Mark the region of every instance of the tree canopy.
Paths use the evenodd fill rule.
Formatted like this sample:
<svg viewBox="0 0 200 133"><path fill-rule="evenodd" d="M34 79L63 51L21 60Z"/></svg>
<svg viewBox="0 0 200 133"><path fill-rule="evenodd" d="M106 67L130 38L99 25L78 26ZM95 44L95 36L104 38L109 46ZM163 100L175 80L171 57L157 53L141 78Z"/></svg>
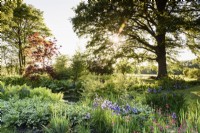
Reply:
<svg viewBox="0 0 200 133"><path fill-rule="evenodd" d="M30 5L25 4L22 0L18 0L14 1L5 0L3 4L1 4L3 17L1 19L2 24L1 35L1 41L5 43L3 45L12 46L12 48L17 50L18 60L20 72L21 75L23 67L25 67L26 63L26 57L24 52L26 48L29 44L28 43L28 37L32 35L37 32L43 35L49 36L50 34L51 36L50 31L45 24L43 18L43 13L38 9Z"/></svg>
<svg viewBox="0 0 200 133"><path fill-rule="evenodd" d="M184 0L141 0L143 1L135 0L124 0L120 1L112 0L89 0L86 2L81 2L74 10L76 15L72 20L75 32L80 36L84 36L91 38L86 47L96 54L106 53L113 58L116 57L123 57L136 58L142 60L155 60L158 64L158 78L167 76L167 57L172 58L177 53L177 49L188 47L196 54L198 55L200 51L199 34L200 36L200 5L198 1ZM114 34L122 38L120 42L116 43L109 40Z"/></svg>

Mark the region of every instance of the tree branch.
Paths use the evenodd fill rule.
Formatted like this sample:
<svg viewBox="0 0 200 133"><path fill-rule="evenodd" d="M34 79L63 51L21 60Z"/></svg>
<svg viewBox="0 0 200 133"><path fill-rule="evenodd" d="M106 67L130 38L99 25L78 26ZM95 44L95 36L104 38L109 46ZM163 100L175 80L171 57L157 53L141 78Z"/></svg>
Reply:
<svg viewBox="0 0 200 133"><path fill-rule="evenodd" d="M140 21L138 20L140 19L134 18L131 19L138 25L138 29L139 28L146 31L150 34L155 38L156 36L154 31L150 29L149 28L149 27ZM143 16L143 18L144 18L144 17Z"/></svg>
<svg viewBox="0 0 200 133"><path fill-rule="evenodd" d="M156 50L156 47L151 45L147 42L139 37L139 36L131 34L128 34L128 37L129 35L132 39L136 39L139 43L141 43L147 47L153 50Z"/></svg>

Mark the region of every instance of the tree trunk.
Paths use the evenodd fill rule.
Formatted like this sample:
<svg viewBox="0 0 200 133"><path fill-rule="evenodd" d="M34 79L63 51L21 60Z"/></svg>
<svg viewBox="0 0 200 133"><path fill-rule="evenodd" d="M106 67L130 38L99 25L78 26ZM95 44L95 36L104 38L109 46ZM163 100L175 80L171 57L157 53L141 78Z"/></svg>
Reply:
<svg viewBox="0 0 200 133"><path fill-rule="evenodd" d="M22 75L22 71L20 70L22 70L21 57L20 48L18 54L19 66L19 75Z"/></svg>
<svg viewBox="0 0 200 133"><path fill-rule="evenodd" d="M23 53L23 66L25 69L26 63L26 57Z"/></svg>
<svg viewBox="0 0 200 133"><path fill-rule="evenodd" d="M18 46L19 44L19 48L18 56L19 60L19 75L22 75L23 71L23 65L22 67L23 63L23 59L22 50L22 44L20 40Z"/></svg>
<svg viewBox="0 0 200 133"><path fill-rule="evenodd" d="M157 57L156 60L158 63L158 73L157 77L158 79L164 77L165 77L169 74L167 74L167 68L166 57L166 53L165 38L165 34L161 34L163 35L158 35L157 38L157 46L156 53Z"/></svg>
<svg viewBox="0 0 200 133"><path fill-rule="evenodd" d="M157 78L167 77L165 76L169 75L167 73L167 67L166 58L166 54L163 53L163 54L158 55L157 59L158 65L158 73Z"/></svg>
<svg viewBox="0 0 200 133"><path fill-rule="evenodd" d="M157 43L156 52L157 57L156 60L158 63L158 73L157 77L158 79L168 76L167 71L166 54L166 46L165 41L166 31L165 27L166 28L163 24L164 19L163 19L162 15L163 16L166 6L168 0L156 0L156 3L157 9L159 13L157 16L158 25L156 27L156 35L157 33L156 39Z"/></svg>

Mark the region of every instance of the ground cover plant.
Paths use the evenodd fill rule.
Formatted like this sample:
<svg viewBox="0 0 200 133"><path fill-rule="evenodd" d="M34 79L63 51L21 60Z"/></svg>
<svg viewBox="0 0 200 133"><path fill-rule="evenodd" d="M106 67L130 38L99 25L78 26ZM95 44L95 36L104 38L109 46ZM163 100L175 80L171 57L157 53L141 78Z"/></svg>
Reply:
<svg viewBox="0 0 200 133"><path fill-rule="evenodd" d="M56 93L58 94L52 93L50 89L40 87L38 88L31 88L25 85L21 86L13 86L9 85L9 86L4 85L4 83L0 82L0 113L1 111L0 118L0 127L1 131L6 132L6 129L12 129L8 131L11 132L29 132L27 131L42 132L43 130L43 126L47 126L49 124L51 125L54 120L54 115L58 112L65 112L66 115L71 118L71 121L76 121L76 118L82 119L82 116L84 119L87 109L87 108L80 107L77 105L71 105L65 104L62 98L63 98L63 94L61 93Z"/></svg>

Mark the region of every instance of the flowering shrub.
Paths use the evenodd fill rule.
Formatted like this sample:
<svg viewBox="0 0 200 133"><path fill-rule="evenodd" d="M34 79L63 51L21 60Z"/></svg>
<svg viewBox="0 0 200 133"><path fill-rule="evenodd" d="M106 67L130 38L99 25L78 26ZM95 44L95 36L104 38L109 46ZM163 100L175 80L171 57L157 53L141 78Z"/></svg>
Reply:
<svg viewBox="0 0 200 133"><path fill-rule="evenodd" d="M155 114L146 122L144 127L146 132L152 132L150 133L157 132L167 132L186 133L186 132L193 133L199 133L200 131L200 120L199 111L200 107L200 105L197 100L196 106L193 106L193 108L186 111L181 110L178 114L174 112L170 113L162 113L161 110L156 110ZM188 108L191 108L189 105Z"/></svg>
<svg viewBox="0 0 200 133"><path fill-rule="evenodd" d="M111 101L104 99L103 99L100 97L96 97L93 102L93 107L94 109L99 107L100 108L104 110L110 110L114 113L120 115L128 115L132 114L133 115L144 114L148 114L152 113L152 109L149 106L143 105L139 103L135 103L135 101L133 101L135 100L129 101L135 105L132 106L128 103L127 103L120 105L117 103L116 102L114 103Z"/></svg>
<svg viewBox="0 0 200 133"><path fill-rule="evenodd" d="M92 107L93 105L93 110L91 115L91 119L92 123L94 129L98 129L99 132L99 130L102 132L114 132L118 133L120 129L121 130L124 131L126 130L131 132L134 131L142 131L142 127L143 127L146 120L148 120L149 115L153 114L153 111L149 106L140 104L134 104L135 101L133 100L128 102L124 104L123 103L119 104L117 102L113 102L102 98L100 97L96 97L93 102ZM100 127L97 125L101 125Z"/></svg>

